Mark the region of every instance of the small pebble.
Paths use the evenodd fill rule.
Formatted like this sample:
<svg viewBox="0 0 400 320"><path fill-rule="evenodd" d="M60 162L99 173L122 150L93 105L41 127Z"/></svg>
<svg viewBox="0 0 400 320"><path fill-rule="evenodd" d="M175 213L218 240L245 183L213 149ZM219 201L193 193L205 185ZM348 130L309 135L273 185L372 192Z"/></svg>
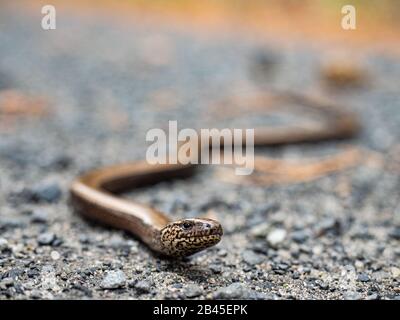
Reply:
<svg viewBox="0 0 400 320"><path fill-rule="evenodd" d="M214 294L214 298L217 299L235 299L242 298L243 296L244 290L244 286L240 283L234 283L230 285L229 286L218 289Z"/></svg>
<svg viewBox="0 0 400 320"><path fill-rule="evenodd" d="M60 246L63 242L64 241L60 238L58 237L57 236L53 242L52 241L52 246Z"/></svg>
<svg viewBox="0 0 400 320"><path fill-rule="evenodd" d="M272 246L276 246L282 242L283 242L285 238L287 233L285 229L275 229L268 234L267 239L268 243Z"/></svg>
<svg viewBox="0 0 400 320"><path fill-rule="evenodd" d="M85 234L80 234L78 238L80 243L84 244L88 244L92 241L91 240L89 236Z"/></svg>
<svg viewBox="0 0 400 320"><path fill-rule="evenodd" d="M378 282L379 283L383 282L384 281L390 277L390 276L387 272L383 271L378 271L373 274L374 280Z"/></svg>
<svg viewBox="0 0 400 320"><path fill-rule="evenodd" d="M6 239L2 238L0 238L0 251L4 250L8 248L8 241Z"/></svg>
<svg viewBox="0 0 400 320"><path fill-rule="evenodd" d="M312 249L312 253L317 256L321 255L322 254L324 249L322 245L315 245Z"/></svg>
<svg viewBox="0 0 400 320"><path fill-rule="evenodd" d="M362 261L358 260L355 262L355 267L360 270L361 269L365 268L364 267L364 265Z"/></svg>
<svg viewBox="0 0 400 320"><path fill-rule="evenodd" d="M263 223L253 227L250 231L251 236L255 238L264 238L267 236L268 232L268 230L270 227L268 223Z"/></svg>
<svg viewBox="0 0 400 320"><path fill-rule="evenodd" d="M303 230L300 230L292 232L291 236L292 240L298 243L304 243L308 238L309 237L307 233Z"/></svg>
<svg viewBox="0 0 400 320"><path fill-rule="evenodd" d="M53 159L49 159L51 160L46 162L48 163L44 163L42 167L43 167L46 169L52 169L58 171L60 171L69 168L70 166L73 162L72 158L66 155L61 155Z"/></svg>
<svg viewBox="0 0 400 320"><path fill-rule="evenodd" d="M223 249L219 249L218 254L218 256L222 257L226 257L228 253L227 252L227 251Z"/></svg>
<svg viewBox="0 0 400 320"><path fill-rule="evenodd" d="M357 279L359 280L357 281L366 282L370 281L370 279L368 275L364 273L360 273L362 274L359 274Z"/></svg>
<svg viewBox="0 0 400 320"><path fill-rule="evenodd" d="M391 273L394 279L395 278L399 278L400 276L400 269L396 267L392 267L391 269Z"/></svg>
<svg viewBox="0 0 400 320"><path fill-rule="evenodd" d="M14 285L14 279L10 277L9 277L2 279L0 282L0 289L3 289L4 290Z"/></svg>
<svg viewBox="0 0 400 320"><path fill-rule="evenodd" d="M52 260L59 260L61 256L60 253L56 252L58 251L53 251L50 253L50 257L51 255Z"/></svg>
<svg viewBox="0 0 400 320"><path fill-rule="evenodd" d="M0 217L0 229L9 229L22 228L26 226L26 224L21 219L12 217Z"/></svg>
<svg viewBox="0 0 400 320"><path fill-rule="evenodd" d="M250 265L256 265L261 263L264 261L264 257L262 255L258 254L251 250L245 250L242 255L242 257L243 261Z"/></svg>
<svg viewBox="0 0 400 320"><path fill-rule="evenodd" d="M268 255L270 249L265 241L258 240L254 240L251 245L251 248L254 252L263 254L264 255Z"/></svg>
<svg viewBox="0 0 400 320"><path fill-rule="evenodd" d="M51 232L47 232L40 234L37 239L39 245L51 245L56 238L55 234Z"/></svg>
<svg viewBox="0 0 400 320"><path fill-rule="evenodd" d="M37 240L40 245L43 246L51 245L56 238L56 236L54 233L50 232L43 232L45 233L41 233L38 237Z"/></svg>
<svg viewBox="0 0 400 320"><path fill-rule="evenodd" d="M393 229L389 234L390 237L397 240L400 240L400 227L397 227Z"/></svg>
<svg viewBox="0 0 400 320"><path fill-rule="evenodd" d="M317 281L319 282L317 283L319 287L323 290L327 290L329 289L329 285L325 282L321 281Z"/></svg>
<svg viewBox="0 0 400 320"><path fill-rule="evenodd" d="M189 298L194 298L202 295L203 293L203 289L199 286L195 284L190 284L185 288L184 292L185 296Z"/></svg>
<svg viewBox="0 0 400 320"><path fill-rule="evenodd" d="M42 297L42 295L40 291L38 290L32 290L30 293L30 298L35 299L41 299Z"/></svg>
<svg viewBox="0 0 400 320"><path fill-rule="evenodd" d="M134 283L133 287L135 288L138 293L147 293L151 292L152 285L153 284L146 280L141 280Z"/></svg>
<svg viewBox="0 0 400 320"><path fill-rule="evenodd" d="M334 218L332 217L327 217L318 223L317 228L317 234L320 236L325 234L331 231L334 231L335 234L338 234L340 230L340 222Z"/></svg>
<svg viewBox="0 0 400 320"><path fill-rule="evenodd" d="M49 185L45 185L37 187L31 190L32 194L32 200L36 202L44 202L53 203L58 202L58 201L61 197L62 194L61 190L57 184L51 184Z"/></svg>
<svg viewBox="0 0 400 320"><path fill-rule="evenodd" d="M214 264L210 264L209 269L215 274L220 274L222 271L222 267L220 265Z"/></svg>
<svg viewBox="0 0 400 320"><path fill-rule="evenodd" d="M117 271L111 271L107 272L107 273L103 279L100 284L101 289L115 289L120 288L124 286L126 281L126 277L123 271L119 270Z"/></svg>
<svg viewBox="0 0 400 320"><path fill-rule="evenodd" d="M351 292L347 292L343 295L343 299L346 300L360 300L362 295L357 292L349 291Z"/></svg>
<svg viewBox="0 0 400 320"><path fill-rule="evenodd" d="M47 212L43 210L34 210L31 217L31 221L34 223L43 223L43 224L48 222L49 220L49 216Z"/></svg>

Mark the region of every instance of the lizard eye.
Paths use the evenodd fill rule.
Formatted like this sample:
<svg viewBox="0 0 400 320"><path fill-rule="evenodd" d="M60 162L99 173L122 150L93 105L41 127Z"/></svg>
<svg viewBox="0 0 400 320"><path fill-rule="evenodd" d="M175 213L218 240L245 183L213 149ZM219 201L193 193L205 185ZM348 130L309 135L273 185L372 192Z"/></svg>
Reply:
<svg viewBox="0 0 400 320"><path fill-rule="evenodd" d="M183 229L185 230L189 230L192 226L192 224L188 222L184 222L182 226Z"/></svg>

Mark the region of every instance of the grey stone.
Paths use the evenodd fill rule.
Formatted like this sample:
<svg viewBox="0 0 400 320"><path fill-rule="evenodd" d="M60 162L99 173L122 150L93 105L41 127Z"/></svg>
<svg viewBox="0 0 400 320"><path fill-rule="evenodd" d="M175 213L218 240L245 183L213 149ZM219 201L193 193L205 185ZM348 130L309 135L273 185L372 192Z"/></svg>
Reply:
<svg viewBox="0 0 400 320"><path fill-rule="evenodd" d="M364 273L362 273L358 275L358 281L365 282L371 281L370 280L370 279L368 275Z"/></svg>
<svg viewBox="0 0 400 320"><path fill-rule="evenodd" d="M203 290L199 285L193 284L189 284L189 285L185 287L184 293L186 297L191 298L197 297L202 295L203 294Z"/></svg>
<svg viewBox="0 0 400 320"><path fill-rule="evenodd" d="M2 279L0 282L0 289L3 289L4 290L14 285L14 279L10 277L9 277Z"/></svg>
<svg viewBox="0 0 400 320"><path fill-rule="evenodd" d="M151 292L152 284L152 283L146 280L142 280L135 282L133 286L135 288L138 293L147 293Z"/></svg>
<svg viewBox="0 0 400 320"><path fill-rule="evenodd" d="M259 300L272 299L274 298L264 293L258 292L254 290L248 289L244 284L240 283L234 283L228 286L219 289L212 295L216 299L234 299L255 300Z"/></svg>
<svg viewBox="0 0 400 320"><path fill-rule="evenodd" d="M112 236L110 240L108 241L107 245L112 248L117 249L125 250L129 250L131 246L129 242L120 237L115 235L116 236Z"/></svg>
<svg viewBox="0 0 400 320"><path fill-rule="evenodd" d="M30 293L30 298L33 299L40 299L42 298L42 294L41 291L34 289L36 290L32 290Z"/></svg>
<svg viewBox="0 0 400 320"><path fill-rule="evenodd" d="M243 260L248 264L254 266L252 265L256 265L262 263L265 259L262 255L258 254L251 250L245 250L242 255Z"/></svg>
<svg viewBox="0 0 400 320"><path fill-rule="evenodd" d="M255 237L256 238L264 238L268 235L268 231L270 227L271 226L267 223L261 223L263 224L259 224L253 227L250 231L251 236Z"/></svg>
<svg viewBox="0 0 400 320"><path fill-rule="evenodd" d="M388 272L382 271L378 271L373 274L373 277L375 281L379 282L379 283L384 281L390 277L390 274Z"/></svg>
<svg viewBox="0 0 400 320"><path fill-rule="evenodd" d="M329 288L329 284L323 281L318 281L316 282L319 287L323 290L328 290Z"/></svg>
<svg viewBox="0 0 400 320"><path fill-rule="evenodd" d="M276 246L283 242L285 239L287 233L285 229L274 229L268 234L267 239L268 243L272 246Z"/></svg>
<svg viewBox="0 0 400 320"><path fill-rule="evenodd" d="M73 284L72 287L74 289L81 291L88 297L92 297L92 291L88 288L85 286L78 284Z"/></svg>
<svg viewBox="0 0 400 320"><path fill-rule="evenodd" d="M4 279L5 278L9 277L10 278L15 279L24 274L24 272L25 272L23 268L12 268L3 274Z"/></svg>
<svg viewBox="0 0 400 320"><path fill-rule="evenodd" d="M211 264L210 263L209 268L214 274L220 274L222 271L222 266L219 265L214 263L215 264Z"/></svg>
<svg viewBox="0 0 400 320"><path fill-rule="evenodd" d="M56 158L50 159L46 162L42 164L42 168L58 171L64 170L70 167L73 162L73 159L66 155L57 155Z"/></svg>
<svg viewBox="0 0 400 320"><path fill-rule="evenodd" d="M107 272L107 273L103 279L100 284L101 289L115 289L120 288L124 286L126 282L126 277L123 271L119 270L115 271L111 271Z"/></svg>
<svg viewBox="0 0 400 320"><path fill-rule="evenodd" d="M348 291L350 292L345 292L343 296L343 299L346 300L360 300L361 298L361 294L357 292L353 291Z"/></svg>
<svg viewBox="0 0 400 320"><path fill-rule="evenodd" d="M268 255L270 247L269 249L267 242L266 244L266 241L258 240L255 239L251 244L251 248L253 251L257 253L261 253L263 255Z"/></svg>
<svg viewBox="0 0 400 320"><path fill-rule="evenodd" d="M31 190L32 194L32 200L36 202L44 202L53 203L58 202L61 197L62 193L61 190L57 184L51 184L47 185L44 185L36 187Z"/></svg>
<svg viewBox="0 0 400 320"><path fill-rule="evenodd" d="M46 232L41 234L40 234L37 239L39 245L52 245L53 242L56 238L55 234L51 232Z"/></svg>
<svg viewBox="0 0 400 320"><path fill-rule="evenodd" d="M217 299L236 299L243 298L245 287L240 283L234 283L230 285L229 286L218 289L214 294L214 298Z"/></svg>
<svg viewBox="0 0 400 320"><path fill-rule="evenodd" d="M339 234L341 225L339 220L336 219L332 217L328 217L319 222L316 228L317 230L317 234L320 236L328 232L332 231L336 234Z"/></svg>
<svg viewBox="0 0 400 320"><path fill-rule="evenodd" d="M400 276L400 268L394 267L391 268L391 273L393 278L399 278ZM1 248L1 244L0 246Z"/></svg>
<svg viewBox="0 0 400 320"><path fill-rule="evenodd" d="M400 227L397 227L393 229L389 234L390 237L397 240L400 240Z"/></svg>
<svg viewBox="0 0 400 320"><path fill-rule="evenodd" d="M47 223L49 220L49 216L48 212L47 212L43 210L34 210L31 217L31 221L35 223Z"/></svg>
<svg viewBox="0 0 400 320"><path fill-rule="evenodd" d="M8 249L9 245L8 246L8 241L6 239L2 238L0 238L0 253L3 250Z"/></svg>
<svg viewBox="0 0 400 320"><path fill-rule="evenodd" d="M303 243L308 239L309 235L306 231L302 230L300 230L292 232L291 236L292 240L298 243Z"/></svg>
<svg viewBox="0 0 400 320"><path fill-rule="evenodd" d="M375 293L369 295L365 298L368 300L375 300L379 299L379 295Z"/></svg>
<svg viewBox="0 0 400 320"><path fill-rule="evenodd" d="M228 253L227 252L226 250L220 248L218 251L218 256L222 257L226 257Z"/></svg>
<svg viewBox="0 0 400 320"><path fill-rule="evenodd" d="M22 228L26 226L25 222L22 220L18 218L12 217L0 217L0 229L6 229Z"/></svg>
<svg viewBox="0 0 400 320"><path fill-rule="evenodd" d="M282 270L288 270L290 267L290 265L286 263L279 263L275 265L274 264L274 268Z"/></svg>
<svg viewBox="0 0 400 320"><path fill-rule="evenodd" d="M80 234L82 235L79 235L78 239L80 243L84 244L88 244L91 243L91 240L89 236L85 234Z"/></svg>

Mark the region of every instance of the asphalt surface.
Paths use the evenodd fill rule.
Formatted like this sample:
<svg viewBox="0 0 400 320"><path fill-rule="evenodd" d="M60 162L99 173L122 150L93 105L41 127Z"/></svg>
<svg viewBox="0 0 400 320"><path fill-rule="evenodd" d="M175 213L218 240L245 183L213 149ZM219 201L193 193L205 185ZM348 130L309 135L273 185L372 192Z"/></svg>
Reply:
<svg viewBox="0 0 400 320"><path fill-rule="evenodd" d="M400 144L400 64L398 58L376 53L373 49L357 53L367 74L368 84L357 88L329 89L321 78L320 66L328 59L332 48L301 43L260 42L252 38L218 35L209 36L138 21L118 21L111 17L58 12L57 30L44 32L40 27L40 14L3 6L0 11L0 100L0 131L0 299L202 299L206 298L279 299L400 299ZM364 149L370 157L353 168L306 183L259 186L227 183L217 179L214 168L205 168L201 174L186 181L167 182L125 195L152 205L173 217L195 217L211 210L224 227L225 235L220 244L183 261L168 261L154 255L143 244L129 234L90 223L74 213L68 203L68 187L78 174L101 165L143 159L146 151L145 133L151 128L166 128L169 120L177 120L179 128L203 128L273 124L281 119L254 114L236 118L228 108L217 110L217 102L233 96L245 96L258 91L272 89L295 90L299 92L316 92L341 103L359 114L363 125L362 134L351 141L285 147L261 152L276 157L305 158L340 151L347 143ZM25 111L13 115L4 99L6 89L25 98ZM28 103L44 104L44 111L33 115Z"/></svg>

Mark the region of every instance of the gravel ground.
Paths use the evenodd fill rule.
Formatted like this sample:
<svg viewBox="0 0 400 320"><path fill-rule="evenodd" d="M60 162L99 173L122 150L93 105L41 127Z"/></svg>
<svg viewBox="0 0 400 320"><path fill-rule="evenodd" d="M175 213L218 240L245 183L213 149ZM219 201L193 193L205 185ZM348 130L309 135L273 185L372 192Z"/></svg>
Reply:
<svg viewBox="0 0 400 320"><path fill-rule="evenodd" d="M398 59L371 51L359 52L370 79L368 87L346 90L331 90L321 81L319 67L332 48L304 43L283 44L276 41L265 42L225 35L209 37L193 32L177 30L142 22L117 22L111 17L97 17L58 12L57 31L40 30L40 14L3 6L0 11L0 95L7 90L45 99L47 112L37 115L11 115L0 108L0 299L202 299L206 298L279 299L400 299L400 293L400 177L400 90L400 64ZM167 120L177 120L180 128L246 125L250 127L257 121L275 121L256 116L232 120L223 112L221 119L209 115L215 102L233 95L244 95L253 91L273 88L318 92L344 103L360 114L364 129L361 135L350 143L364 148L376 160L362 163L351 169L305 183L289 185L254 186L225 183L216 178L215 169L210 168L190 180L165 183L125 195L151 204L174 217L193 217L212 210L226 231L220 245L182 261L163 260L153 255L144 245L128 234L89 223L74 213L68 205L68 187L77 174L100 165L144 158L146 149L145 132L150 128L167 126ZM310 146L291 146L261 152L278 157L307 157L337 151L345 142L333 142Z"/></svg>

